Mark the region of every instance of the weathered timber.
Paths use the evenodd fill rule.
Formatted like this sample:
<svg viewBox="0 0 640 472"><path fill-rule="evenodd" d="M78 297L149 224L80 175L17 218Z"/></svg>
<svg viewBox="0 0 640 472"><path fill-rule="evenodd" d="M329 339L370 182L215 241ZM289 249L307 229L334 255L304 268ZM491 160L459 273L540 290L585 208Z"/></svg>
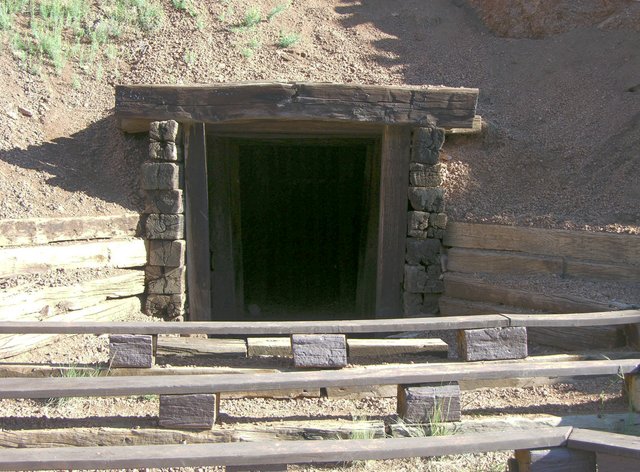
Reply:
<svg viewBox="0 0 640 472"><path fill-rule="evenodd" d="M189 280L189 321L211 321L211 262L209 225L208 180L206 137L204 124L195 124L186 128L184 133L185 171L185 187L187 194L185 222L186 230L188 256L187 261L187 276Z"/></svg>
<svg viewBox="0 0 640 472"><path fill-rule="evenodd" d="M287 472L287 464L261 464L259 465L230 466L225 466L225 472Z"/></svg>
<svg viewBox="0 0 640 472"><path fill-rule="evenodd" d="M109 341L110 357L110 366L117 368L151 368L154 362L152 335L126 335L118 334L116 335L110 335Z"/></svg>
<svg viewBox="0 0 640 472"><path fill-rule="evenodd" d="M171 142L175 143L179 137L179 124L173 120L169 120L165 121L161 121L151 122L149 125L149 138L154 141L165 142Z"/></svg>
<svg viewBox="0 0 640 472"><path fill-rule="evenodd" d="M563 262L562 257L544 256L504 251L495 251L461 248L454 247L447 250L447 270L452 272L469 273L481 272L485 273L534 274L563 274Z"/></svg>
<svg viewBox="0 0 640 472"><path fill-rule="evenodd" d="M406 354L422 354L448 352L448 345L440 339L411 338L395 339L361 339L351 338L347 340L348 353L349 357L379 357Z"/></svg>
<svg viewBox="0 0 640 472"><path fill-rule="evenodd" d="M554 313L575 312L610 311L617 308L607 303L602 303L574 296L549 295L494 285L466 276L447 272L444 277L445 291L448 297L461 298L474 301L497 303L506 305L515 306Z"/></svg>
<svg viewBox="0 0 640 472"><path fill-rule="evenodd" d="M444 128L472 128L478 93L478 89L435 87L423 88L301 83L246 83L209 86L156 86L134 85L116 87L116 115L122 127L130 124L134 126L124 131L139 131L139 120L149 121L169 119L197 122L218 122L261 119L308 120L362 122L374 122L388 124L427 124Z"/></svg>
<svg viewBox="0 0 640 472"><path fill-rule="evenodd" d="M376 270L375 311L376 316L389 316L402 311L402 290L406 236L407 214L406 210L407 204L408 179L406 174L409 163L409 159L411 139L411 130L407 127L385 126L380 147L380 157L379 210L377 232L377 266Z"/></svg>
<svg viewBox="0 0 640 472"><path fill-rule="evenodd" d="M149 145L149 157L151 160L166 161L178 161L182 160L181 148L177 147L175 143L171 142L165 142L151 141Z"/></svg>
<svg viewBox="0 0 640 472"><path fill-rule="evenodd" d="M0 470L90 469L192 466L213 465L287 464L300 463L339 462L358 460L377 460L407 457L424 457L514 449L546 448L565 445L572 428L541 428L526 432L515 432L506 439L502 433L418 438L351 440L281 442L277 441L245 443L129 446L66 448L42 448L5 450L0 458Z"/></svg>
<svg viewBox="0 0 640 472"><path fill-rule="evenodd" d="M523 327L509 327L505 328L490 328L470 330L459 330L457 335L458 345L458 353L465 360L470 361L493 360L519 359L526 358L528 354L527 345L527 329Z"/></svg>
<svg viewBox="0 0 640 472"><path fill-rule="evenodd" d="M137 236L140 217L137 213L113 216L42 218L12 219L0 220L0 247L28 245L36 245L68 241L113 238L127 238Z"/></svg>
<svg viewBox="0 0 640 472"><path fill-rule="evenodd" d="M178 214L184 212L184 202L183 191L179 189L174 189L170 190L151 190L145 191L145 213L150 214L154 213L167 214Z"/></svg>
<svg viewBox="0 0 640 472"><path fill-rule="evenodd" d="M179 267L185 265L186 243L184 240L155 240L153 241L149 241L149 264L155 266Z"/></svg>
<svg viewBox="0 0 640 472"><path fill-rule="evenodd" d="M147 293L152 294L164 294L168 295L177 294L183 294L186 289L186 266L174 267L158 266L146 265L145 272L147 287Z"/></svg>
<svg viewBox="0 0 640 472"><path fill-rule="evenodd" d="M424 423L428 424L444 422L459 421L461 416L460 397L460 388L457 382L447 382L442 384L402 385L398 385L397 408L398 415L407 423Z"/></svg>
<svg viewBox="0 0 640 472"><path fill-rule="evenodd" d="M384 398L397 398L397 385L372 385L370 386L344 387L328 387L323 389L327 397L332 398L342 398L357 399L377 397Z"/></svg>
<svg viewBox="0 0 640 472"><path fill-rule="evenodd" d="M238 339L218 339L187 337L159 337L157 344L157 355L211 355L220 357L247 357L247 345L244 340Z"/></svg>
<svg viewBox="0 0 640 472"><path fill-rule="evenodd" d="M634 235L615 234L580 231L553 230L507 226L451 222L446 232L444 242L445 246L506 251L517 251L532 254L567 257L576 259L636 266L640 265L640 238Z"/></svg>
<svg viewBox="0 0 640 472"><path fill-rule="evenodd" d="M636 281L640 280L640 265L616 264L610 264L571 259L567 258L565 262L565 269L564 274L569 277L588 279L616 281Z"/></svg>
<svg viewBox="0 0 640 472"><path fill-rule="evenodd" d="M125 315L138 312L140 311L140 299L136 296L111 300L107 300L96 305L78 310L57 314L46 319L56 322L56 320L93 321L99 321L116 319L120 319ZM26 351L36 346L46 344L51 342L57 337L50 334L8 334L4 335L0 335L0 358L10 357ZM41 313L37 313L23 316L24 321L15 323L27 323L31 322L35 324L40 323L39 321L34 321L42 318ZM37 329L35 333L39 333Z"/></svg>
<svg viewBox="0 0 640 472"><path fill-rule="evenodd" d="M44 320L54 315L70 311L74 311L94 305L108 299L122 298L143 293L144 289L144 272L140 270L130 270L125 274L87 281L69 286L53 287L27 293L20 287L5 290L0 295L0 321L20 321L23 315L38 314L37 319ZM32 315L29 319L35 318Z"/></svg>
<svg viewBox="0 0 640 472"><path fill-rule="evenodd" d="M172 190L184 187L184 177L183 166L180 164L161 162L146 162L141 167L141 185L143 190Z"/></svg>
<svg viewBox="0 0 640 472"><path fill-rule="evenodd" d="M145 234L148 239L157 240L179 240L184 238L184 215L178 214L149 214L146 219L145 224Z"/></svg>
<svg viewBox="0 0 640 472"><path fill-rule="evenodd" d="M412 365L359 368L336 370L276 373L265 375L236 375L162 376L67 378L39 378L35 379L7 378L0 384L0 398L46 398L70 396L117 396L155 394L219 393L233 391L255 391L342 386L417 384L424 383L521 377L584 376L611 375L638 373L639 359L618 359L620 360L561 362L511 362L484 364L454 363L426 365Z"/></svg>
<svg viewBox="0 0 640 472"><path fill-rule="evenodd" d="M603 432L575 428L572 433L567 444L569 448L623 457L631 458L640 461L640 442L636 436Z"/></svg>
<svg viewBox="0 0 640 472"><path fill-rule="evenodd" d="M338 334L295 334L291 336L291 342L294 364L296 368L340 368L347 366L347 355L346 336Z"/></svg>
<svg viewBox="0 0 640 472"><path fill-rule="evenodd" d="M5 448L72 447L84 447L97 445L106 446L114 446L127 445L134 446L153 445L247 442L280 440L278 441L316 439L350 439L356 431L373 438L385 438L385 426L383 422L375 420L361 421L333 420L309 420L303 421L282 421L260 424L251 424L237 423L231 428L217 428L212 430L198 431L175 430L151 428L81 428L0 430L0 447Z"/></svg>
<svg viewBox="0 0 640 472"><path fill-rule="evenodd" d="M620 310L618 311L590 312L586 313L542 314L543 315L519 314L513 314L501 313L510 320L510 326L543 327L573 327L596 326L603 326L640 323L640 310Z"/></svg>
<svg viewBox="0 0 640 472"><path fill-rule="evenodd" d="M292 356L291 343L291 339L283 337L276 338L270 337L272 338L247 338L247 355L250 357L269 356L290 357Z"/></svg>
<svg viewBox="0 0 640 472"><path fill-rule="evenodd" d="M518 463L518 472L596 472L596 458L593 452L574 450L563 447L555 447L557 448L530 450L515 450L515 457Z"/></svg>
<svg viewBox="0 0 640 472"><path fill-rule="evenodd" d="M0 277L7 277L20 274L40 272L53 269L68 268L89 268L104 267L127 268L144 266L146 262L146 252L144 240L140 239L114 240L65 244L55 244L39 246L8 248L0 249Z"/></svg>
<svg viewBox="0 0 640 472"><path fill-rule="evenodd" d="M503 305L496 303L490 303L474 301L451 297L444 295L439 298L439 304L440 314L445 317L456 316L472 316L492 314L505 312L512 313L537 313L537 311L523 308Z"/></svg>
<svg viewBox="0 0 640 472"><path fill-rule="evenodd" d="M0 322L0 333L25 333L88 334L195 334L260 336L265 335L314 334L384 333L389 332L461 329L473 329L489 327L509 327L509 319L500 315L480 315L472 317L459 316L438 318L434 317L403 319L399 318L392 319L299 321L271 322L199 322L177 323L138 322L106 323L53 323Z"/></svg>
<svg viewBox="0 0 640 472"><path fill-rule="evenodd" d="M161 395L159 401L159 415L158 422L159 426L169 428L192 429L211 429L215 422L218 414L218 404L215 394L188 394L186 395Z"/></svg>

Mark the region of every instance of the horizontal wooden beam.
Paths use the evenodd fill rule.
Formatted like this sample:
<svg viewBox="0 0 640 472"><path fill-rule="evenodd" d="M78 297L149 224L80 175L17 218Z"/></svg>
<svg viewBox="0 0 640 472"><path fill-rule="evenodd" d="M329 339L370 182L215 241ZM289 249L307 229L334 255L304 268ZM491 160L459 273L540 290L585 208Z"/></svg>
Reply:
<svg viewBox="0 0 640 472"><path fill-rule="evenodd" d="M630 324L640 323L640 310L621 310L614 311L562 314L545 314L541 315L519 314L502 314L510 319L510 326L539 327L574 327L597 326L606 326Z"/></svg>
<svg viewBox="0 0 640 472"><path fill-rule="evenodd" d="M507 437L504 433L490 433L435 437L353 440L302 441L290 442L277 441L241 443L98 447L74 448L44 448L4 450L0 458L0 470L39 470L56 468L65 469L102 469L155 467L253 465L340 462L359 460L380 460L413 457L426 457L505 450L555 447L565 445L571 431L570 427L544 428L510 433Z"/></svg>
<svg viewBox="0 0 640 472"><path fill-rule="evenodd" d="M125 215L85 217L28 218L24 219L10 219L0 220L0 247L13 246L46 244L54 242L85 240L111 238L121 238L134 237L138 235L138 227L140 220L140 214L123 214Z"/></svg>
<svg viewBox="0 0 640 472"><path fill-rule="evenodd" d="M635 235L590 232L582 231L554 230L535 228L454 222L450 222L445 233L444 244L451 247L522 252L532 254L567 257L576 259L636 266L640 266L640 238Z"/></svg>
<svg viewBox="0 0 640 472"><path fill-rule="evenodd" d="M224 335L261 336L299 334L346 334L459 329L473 329L508 326L508 319L498 314L472 317L442 317L378 319L362 320L320 321L246 322L196 322L174 323L137 322L103 323L58 323L36 322L0 322L0 333L105 334L201 334Z"/></svg>
<svg viewBox="0 0 640 472"><path fill-rule="evenodd" d="M584 429L574 429L570 436L567 445L568 447L593 452L633 458L640 461L640 441L637 436L611 433ZM637 469L640 470L640 462Z"/></svg>
<svg viewBox="0 0 640 472"><path fill-rule="evenodd" d="M262 119L367 122L395 124L433 125L444 128L473 128L478 93L478 89L438 87L393 87L354 85L299 83L243 83L194 86L159 85L122 85L116 87L115 111L121 127L127 131L140 131L140 122L169 119L211 123Z"/></svg>
<svg viewBox="0 0 640 472"><path fill-rule="evenodd" d="M8 277L20 274L41 272L52 269L66 268L99 268L110 267L121 268L140 267L145 265L147 259L145 241L141 239L113 239L111 240L64 244L54 244L38 246L0 248L0 277Z"/></svg>
<svg viewBox="0 0 640 472"><path fill-rule="evenodd" d="M5 378L0 384L0 398L47 398L73 396L121 396L155 394L182 394L217 393L235 391L257 391L344 386L391 385L504 378L613 375L637 373L640 359L619 359L600 361L508 363L456 363L425 365L414 365L408 364L404 366L359 368L330 371L289 372L260 375L236 375L158 376L75 378Z"/></svg>

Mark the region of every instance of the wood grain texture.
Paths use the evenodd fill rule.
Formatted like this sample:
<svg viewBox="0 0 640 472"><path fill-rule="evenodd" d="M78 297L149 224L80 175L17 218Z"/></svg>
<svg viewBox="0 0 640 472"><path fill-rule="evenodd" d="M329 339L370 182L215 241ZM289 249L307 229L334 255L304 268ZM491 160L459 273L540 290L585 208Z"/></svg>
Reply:
<svg viewBox="0 0 640 472"><path fill-rule="evenodd" d="M104 301L95 305L84 308L78 310L55 314L47 318L54 323L63 320L73 320L77 322L81 322L81 320L96 322L108 320L119 319L128 314L140 312L140 299L136 296L124 298ZM39 333L36 330L36 334L6 334L0 335L0 359L10 357L29 350L36 346L43 345L53 342L57 337L50 334ZM42 317L41 313L37 313L23 316L24 322L37 324Z"/></svg>
<svg viewBox="0 0 640 472"><path fill-rule="evenodd" d="M516 450L515 455L518 462L518 472L596 472L596 459L595 454L587 451L579 451L562 447L556 448L533 450Z"/></svg>
<svg viewBox="0 0 640 472"><path fill-rule="evenodd" d="M634 235L589 232L581 231L553 230L508 226L450 222L445 235L444 245L453 247L507 251L513 251L552 256L570 257L579 260L590 260L598 262L613 263L638 266L640 262L640 238Z"/></svg>
<svg viewBox="0 0 640 472"><path fill-rule="evenodd" d="M600 453L596 453L596 457L598 469L598 472L637 472L640 468L640 459L635 458L624 457L612 454Z"/></svg>
<svg viewBox="0 0 640 472"><path fill-rule="evenodd" d="M469 273L480 272L484 273L509 274L563 274L563 262L561 257L557 257L534 255L504 251L495 251L461 248L454 247L447 250L447 270L452 272Z"/></svg>
<svg viewBox="0 0 640 472"><path fill-rule="evenodd" d="M0 322L0 333L25 333L88 334L196 334L258 336L299 334L330 334L374 333L458 329L466 329L509 326L508 318L498 315L485 315L470 317L433 317L405 319L401 318L358 320L345 320L261 322L197 322L175 323L137 322L89 323Z"/></svg>
<svg viewBox="0 0 640 472"><path fill-rule="evenodd" d="M245 341L240 339L207 339L191 337L159 337L157 344L157 351L158 355L200 355L222 357L247 357L247 346Z"/></svg>
<svg viewBox="0 0 640 472"><path fill-rule="evenodd" d="M124 274L85 281L75 285L56 287L49 287L33 292L26 292L20 287L4 290L0 295L0 321L17 321L22 319L24 315L39 314L35 319L45 320L57 314L89 307L108 299L122 298L143 293L145 276L143 270L131 270ZM33 315L24 319L34 319Z"/></svg>
<svg viewBox="0 0 640 472"><path fill-rule="evenodd" d="M429 124L444 128L473 128L478 89L462 88L430 87L424 88L301 83L246 83L242 84L220 84L213 86L160 86L132 85L116 87L116 114L121 127L130 125L137 130L140 120L155 120L174 119L178 121L215 122L267 119L307 120L385 123L390 124Z"/></svg>
<svg viewBox="0 0 640 472"><path fill-rule="evenodd" d="M425 365L408 365L321 371L289 372L260 375L240 375L234 374L187 376L149 376L74 378L5 378L0 385L0 398L50 398L64 396L123 396L128 395L214 393L237 391L254 391L343 386L390 385L519 377L587 376L637 373L640 361L636 358L599 361L536 362L474 363L456 363Z"/></svg>
<svg viewBox="0 0 640 472"><path fill-rule="evenodd" d="M0 459L0 469L20 470L65 469L87 469L231 465L336 462L359 460L377 460L410 457L425 457L515 449L524 449L563 446L572 428L541 428L525 432L515 432L506 439L503 433L475 434L439 437L386 439L282 442L278 441L247 443L171 445L147 446L118 446L110 447L13 449L4 451Z"/></svg>
<svg viewBox="0 0 640 472"><path fill-rule="evenodd" d="M640 443L637 436L619 434L575 428L570 436L566 447L599 453L609 454L617 456L632 458L640 461Z"/></svg>
<svg viewBox="0 0 640 472"><path fill-rule="evenodd" d="M210 276L211 266L210 259L209 208L208 185L207 152L205 130L204 124L199 123L186 128L184 135L186 210L185 221L186 227L187 275L188 279L189 321L211 321L211 280Z"/></svg>
<svg viewBox="0 0 640 472"><path fill-rule="evenodd" d="M13 247L0 249L0 277L7 277L20 274L33 273L62 268L97 268L110 267L121 268L140 267L145 265L147 259L144 239L136 239L118 240L114 239L101 242L90 242L23 247Z"/></svg>
<svg viewBox="0 0 640 472"><path fill-rule="evenodd" d="M141 216L137 214L125 214L123 215L87 217L35 218L0 220L0 247L47 244L57 242L98 239L113 238L128 238L137 236Z"/></svg>
<svg viewBox="0 0 640 472"><path fill-rule="evenodd" d="M385 426L382 421L318 420L309 419L304 421L279 421L261 425L238 423L227 429L218 428L205 431L193 431L162 429L148 427L131 429L110 427L92 428L83 427L77 428L58 428L11 430L0 430L0 448L77 447L93 446L97 444L104 446L115 446L128 445L132 446L182 444L248 442L277 440L281 441L315 439L350 439L355 431L366 434L373 438L385 438Z"/></svg>

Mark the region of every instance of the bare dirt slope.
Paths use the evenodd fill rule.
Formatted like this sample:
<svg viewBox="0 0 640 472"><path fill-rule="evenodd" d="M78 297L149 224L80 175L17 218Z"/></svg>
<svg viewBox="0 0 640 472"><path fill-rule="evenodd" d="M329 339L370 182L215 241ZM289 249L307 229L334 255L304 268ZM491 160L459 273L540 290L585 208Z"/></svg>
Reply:
<svg viewBox="0 0 640 472"><path fill-rule="evenodd" d="M4 195L0 218L40 216L105 214L140 210L136 172L145 149L145 137L126 137L117 130L111 117L114 83L204 83L252 80L296 80L375 84L434 84L480 87L479 112L489 124L484 136L452 139L444 146L449 174L449 211L455 220L638 232L640 217L640 3L631 0L535 1L444 0L391 2L380 0L345 1L295 0L281 14L250 29L237 28L249 6L267 12L279 3L273 0L198 2L198 16L192 16L161 0L166 15L162 28L152 34L129 34L117 39L117 57L97 59L101 67L82 65L70 58L59 75L45 65L37 75L18 59L12 47L12 33L3 33L0 54L0 194ZM275 46L281 32L297 33L301 39L288 49Z"/></svg>

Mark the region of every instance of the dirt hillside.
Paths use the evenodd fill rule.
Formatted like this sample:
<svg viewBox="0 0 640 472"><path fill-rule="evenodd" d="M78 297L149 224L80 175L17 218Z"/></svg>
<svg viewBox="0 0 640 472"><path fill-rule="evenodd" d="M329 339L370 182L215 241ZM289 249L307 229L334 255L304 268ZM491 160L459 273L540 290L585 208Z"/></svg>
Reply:
<svg viewBox="0 0 640 472"><path fill-rule="evenodd" d="M344 1L296 0L288 4L272 0L197 2L182 0L141 0L137 3L158 5L161 18L153 30L108 30L109 40L94 42L109 20L107 7L112 4L133 5L129 0L112 0L90 8L71 32L67 26L63 34L69 45L57 62L23 45L36 33L25 6L3 27L0 11L0 78L3 99L0 104L0 218L108 214L141 209L136 175L145 146L145 136L124 136L112 120L113 86L118 83L205 83L253 80L295 80L374 84L439 84L480 88L479 112L487 123L483 136L451 138L444 147L448 173L448 212L457 220L615 231L639 232L640 216L640 2L629 0L539 1L444 0L391 2L380 0ZM261 13L256 24L247 24L250 11Z"/></svg>

